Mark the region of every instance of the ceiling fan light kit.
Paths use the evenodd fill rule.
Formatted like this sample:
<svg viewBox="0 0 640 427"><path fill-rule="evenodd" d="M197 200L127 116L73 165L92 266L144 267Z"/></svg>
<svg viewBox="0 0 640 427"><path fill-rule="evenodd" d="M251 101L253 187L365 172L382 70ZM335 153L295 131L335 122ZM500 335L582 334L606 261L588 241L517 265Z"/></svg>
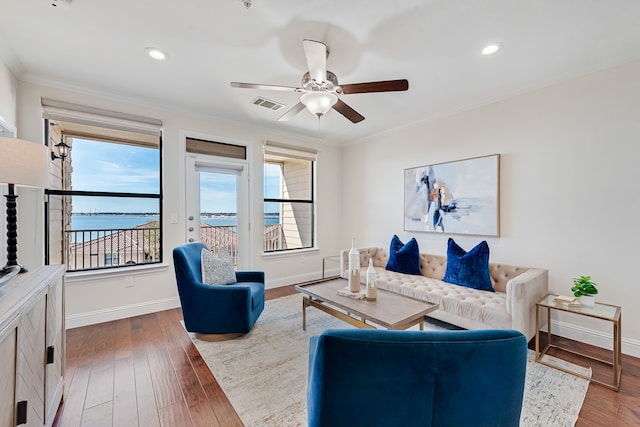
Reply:
<svg viewBox="0 0 640 427"><path fill-rule="evenodd" d="M340 85L335 74L326 69L326 61L328 54L328 50L325 44L317 41L305 39L303 45L308 71L303 75L301 87L271 85L235 82L230 83L231 87L266 90L287 91L301 92L300 101L281 116L278 120L283 121L289 120L305 108L313 114L320 117L333 109L355 124L365 119L364 117L348 105L339 99L338 95L342 95L362 93L404 91L408 90L408 81L404 79Z"/></svg>
<svg viewBox="0 0 640 427"><path fill-rule="evenodd" d="M300 100L310 112L320 117L325 114L338 102L338 96L331 92L313 91L305 93L301 96Z"/></svg>

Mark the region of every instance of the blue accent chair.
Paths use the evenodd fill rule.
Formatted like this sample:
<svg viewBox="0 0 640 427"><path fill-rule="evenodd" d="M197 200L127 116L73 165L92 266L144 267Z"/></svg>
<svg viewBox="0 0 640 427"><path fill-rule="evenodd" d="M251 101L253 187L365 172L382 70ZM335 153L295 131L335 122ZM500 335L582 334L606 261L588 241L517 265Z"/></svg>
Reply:
<svg viewBox="0 0 640 427"><path fill-rule="evenodd" d="M449 426L454 427L519 426L524 388L527 353L527 340L520 332L513 330L429 331L400 331L349 329L345 330L327 330L319 336L312 337L310 344L309 377L307 401L309 427L376 427Z"/></svg>
<svg viewBox="0 0 640 427"><path fill-rule="evenodd" d="M176 247L173 251L173 256L176 278L182 309L184 321L187 331L205 334L228 334L235 333L242 334L250 331L263 310L265 303L265 280L263 271L236 271L237 282L229 285L208 285L202 283L201 266L201 252L206 245L196 242Z"/></svg>

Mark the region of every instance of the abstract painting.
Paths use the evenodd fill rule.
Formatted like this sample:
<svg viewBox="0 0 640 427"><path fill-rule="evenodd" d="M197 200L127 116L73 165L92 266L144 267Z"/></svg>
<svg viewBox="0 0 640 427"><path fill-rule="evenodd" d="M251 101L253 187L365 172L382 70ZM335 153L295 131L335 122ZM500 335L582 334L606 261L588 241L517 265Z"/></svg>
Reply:
<svg viewBox="0 0 640 427"><path fill-rule="evenodd" d="M488 156L405 169L404 174L404 230L412 231L493 236L499 236L499 154Z"/></svg>

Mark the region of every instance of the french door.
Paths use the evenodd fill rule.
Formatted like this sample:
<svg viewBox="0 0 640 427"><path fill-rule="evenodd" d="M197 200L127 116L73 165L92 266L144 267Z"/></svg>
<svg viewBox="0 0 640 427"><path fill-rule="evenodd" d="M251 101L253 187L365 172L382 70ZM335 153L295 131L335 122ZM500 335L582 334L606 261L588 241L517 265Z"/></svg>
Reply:
<svg viewBox="0 0 640 427"><path fill-rule="evenodd" d="M249 233L248 216L248 168L246 163L223 161L216 157L203 155L187 155L186 160L186 237L188 242L199 241L205 244L215 253L225 253L229 255L239 269L243 268L248 262L249 249L248 240Z"/></svg>

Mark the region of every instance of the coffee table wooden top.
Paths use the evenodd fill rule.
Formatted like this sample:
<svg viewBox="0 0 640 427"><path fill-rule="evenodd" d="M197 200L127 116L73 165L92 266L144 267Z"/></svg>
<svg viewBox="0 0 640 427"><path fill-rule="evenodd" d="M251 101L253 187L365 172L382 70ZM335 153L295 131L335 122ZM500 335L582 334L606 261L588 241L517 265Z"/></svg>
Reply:
<svg viewBox="0 0 640 427"><path fill-rule="evenodd" d="M438 309L438 304L431 303L410 298L391 292L379 289L377 291L377 299L373 301L361 300L339 295L336 292L347 287L348 283L346 279L339 278L332 280L304 285L294 287L300 292L307 295L312 299L330 306L336 307L353 315L359 316L364 320L368 320L387 329L403 329L416 323L427 314Z"/></svg>

